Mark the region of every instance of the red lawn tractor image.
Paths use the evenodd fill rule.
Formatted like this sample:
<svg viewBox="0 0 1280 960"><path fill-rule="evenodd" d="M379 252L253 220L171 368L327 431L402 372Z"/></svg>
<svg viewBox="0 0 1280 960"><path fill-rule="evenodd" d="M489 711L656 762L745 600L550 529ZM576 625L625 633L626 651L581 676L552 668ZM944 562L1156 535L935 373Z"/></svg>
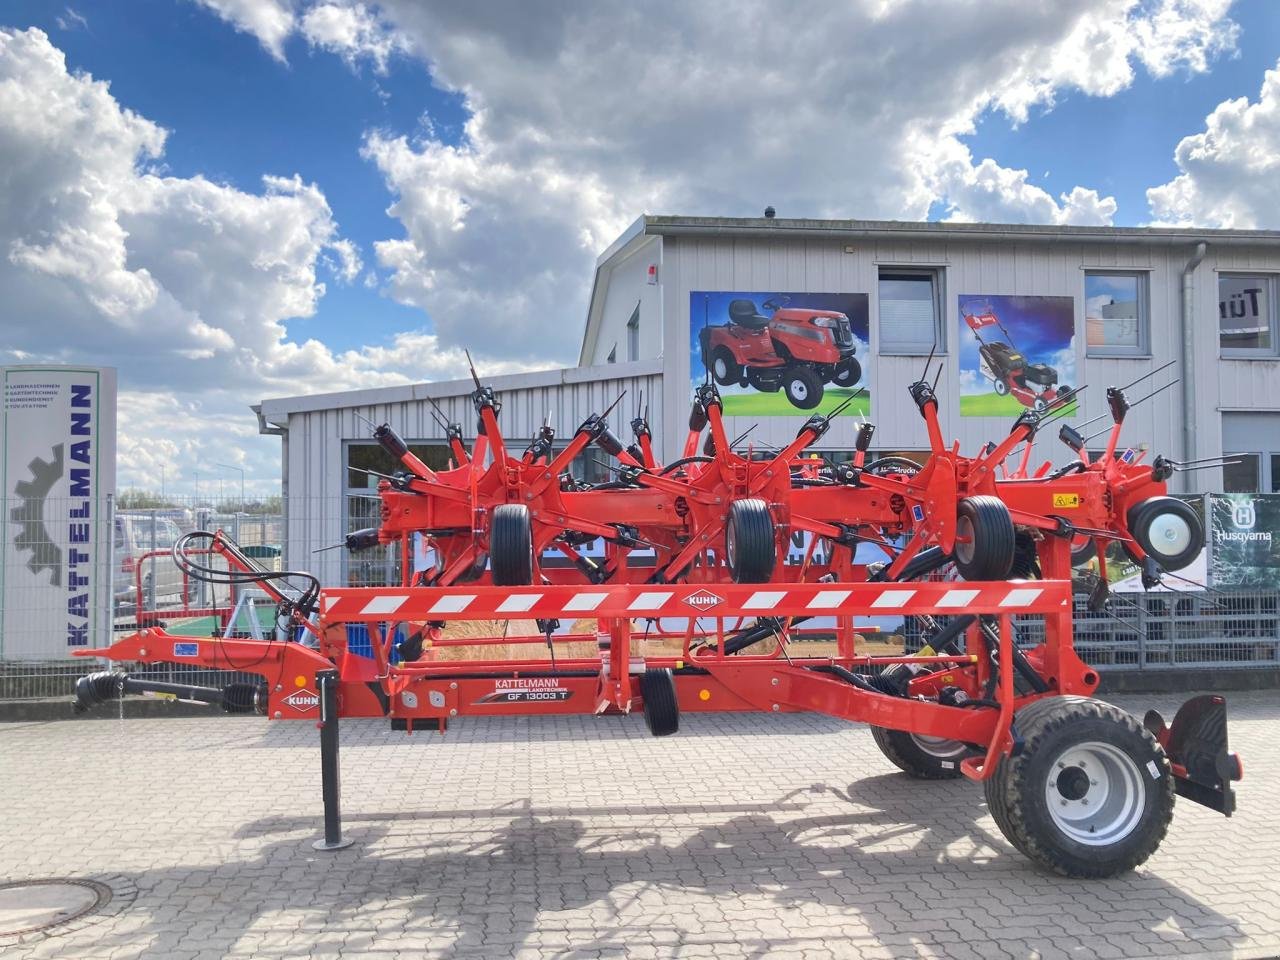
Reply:
<svg viewBox="0 0 1280 960"><path fill-rule="evenodd" d="M822 400L825 384L853 388L861 377L861 366L854 356L855 344L851 322L845 314L834 311L789 306L789 297L765 300L762 305L769 315L760 313L754 300L743 298L730 300L727 325L705 326L699 335L703 365L718 384L749 386L763 392L784 391L789 401L799 409L814 409Z"/></svg>
<svg viewBox="0 0 1280 960"><path fill-rule="evenodd" d="M1030 363L1013 342L1013 338L987 301L980 301L964 306L964 318L979 344L981 374L992 382L995 393L1000 396L1011 395L1023 405L1042 412L1061 395L1069 393L1071 388L1058 382L1058 371L1044 363ZM996 327L1004 336L1004 340L983 339L981 330Z"/></svg>

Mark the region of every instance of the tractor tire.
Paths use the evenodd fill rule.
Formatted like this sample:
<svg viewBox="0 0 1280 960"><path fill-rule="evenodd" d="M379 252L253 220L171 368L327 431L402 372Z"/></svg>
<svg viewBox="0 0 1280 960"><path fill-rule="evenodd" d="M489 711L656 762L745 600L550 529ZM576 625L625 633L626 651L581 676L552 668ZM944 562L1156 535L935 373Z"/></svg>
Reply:
<svg viewBox="0 0 1280 960"><path fill-rule="evenodd" d="M984 786L989 810L1006 838L1034 863L1071 878L1106 878L1131 870L1148 859L1162 841L1171 819L1174 801L1174 783L1168 759L1159 744L1137 719L1112 705L1084 696L1053 696L1036 701L1016 714L1015 725L1023 747L1014 755L1004 757Z"/></svg>
<svg viewBox="0 0 1280 960"><path fill-rule="evenodd" d="M522 504L502 504L494 509L491 516L490 535L490 564L493 584L497 586L523 586L533 583L534 565L531 520L528 508Z"/></svg>
<svg viewBox="0 0 1280 960"><path fill-rule="evenodd" d="M843 388L847 388L855 386L861 377L862 371L859 362L852 356L836 364L829 381L832 385Z"/></svg>
<svg viewBox="0 0 1280 960"><path fill-rule="evenodd" d="M732 352L726 346L718 346L711 353L711 373L715 382L723 386L736 385L740 383L742 375L742 366L735 358Z"/></svg>
<svg viewBox="0 0 1280 960"><path fill-rule="evenodd" d="M758 498L745 498L732 502L725 528L725 558L733 581L737 583L764 583L770 581L776 561L776 550L773 520L765 501Z"/></svg>
<svg viewBox="0 0 1280 960"><path fill-rule="evenodd" d="M1015 529L1008 509L1002 501L993 496L982 495L962 499L957 506L957 540L953 554L953 560L957 569L966 580L978 581L1007 579L1013 564L1016 545Z"/></svg>
<svg viewBox="0 0 1280 960"><path fill-rule="evenodd" d="M679 725L679 709L673 674L669 668L649 668L640 676L639 686L643 704L643 712L646 724L651 734L656 737L668 736L677 732Z"/></svg>
<svg viewBox="0 0 1280 960"><path fill-rule="evenodd" d="M1196 510L1185 502L1169 496L1147 498L1130 508L1127 517L1128 526L1135 540L1146 554L1165 570L1174 571L1185 568L1195 560L1205 543L1203 525Z"/></svg>
<svg viewBox="0 0 1280 960"><path fill-rule="evenodd" d="M788 399L795 407L805 410L816 408L821 401L824 393L822 379L814 370L806 366L795 365L788 368L783 374L782 383Z"/></svg>
<svg viewBox="0 0 1280 960"><path fill-rule="evenodd" d="M996 379L993 383L994 392L999 396L1006 396L1010 392L1008 384L1004 380Z"/></svg>
<svg viewBox="0 0 1280 960"><path fill-rule="evenodd" d="M961 777L959 762L972 752L968 746L958 741L924 736L872 725L871 730L874 741L885 757L906 774L916 779L931 780L955 779ZM906 685L911 679L911 665L900 663L886 668L877 680L877 684L897 688L901 696L906 696Z"/></svg>

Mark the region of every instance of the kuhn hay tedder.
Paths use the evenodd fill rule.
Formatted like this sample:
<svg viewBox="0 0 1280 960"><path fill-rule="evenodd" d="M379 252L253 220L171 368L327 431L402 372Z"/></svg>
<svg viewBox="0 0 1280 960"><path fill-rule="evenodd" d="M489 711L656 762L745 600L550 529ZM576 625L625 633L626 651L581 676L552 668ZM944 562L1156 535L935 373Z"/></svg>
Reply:
<svg viewBox="0 0 1280 960"><path fill-rule="evenodd" d="M681 714L712 711L815 712L870 724L881 751L909 776L930 779L966 777L983 783L990 812L1009 840L1031 860L1069 876L1104 877L1132 868L1156 850L1171 818L1175 793L1230 815L1242 766L1228 750L1225 702L1215 695L1190 699L1168 726L1153 710L1142 722L1092 696L1100 677L1072 648L1071 552L1120 541L1150 582L1191 562L1205 539L1197 512L1166 494L1165 480L1184 464L1116 449L1129 403L1122 388L1108 389L1111 432L1105 454L1093 460L1077 430L1060 425L1075 458L1059 469L1027 467L1036 432L1064 415L1077 391L1067 391L1017 418L1009 435L971 458L943 442L934 387L925 376L909 388L928 430L932 455L924 465L898 458L867 459L874 428L860 424L852 460L835 463L810 452L837 414L811 415L784 449L762 452L729 439L714 383L696 390L683 457L659 464L643 414L631 421L635 441L624 446L602 415L592 415L561 445L548 426L521 452L508 449L499 426L500 399L476 378L477 438L468 450L460 425L440 422L454 452L452 469L432 471L387 424L374 435L403 469L380 479L381 525L346 538L352 551L399 543L402 583L382 588L325 588L310 574L265 570L222 533L189 533L172 552L185 576L268 591L278 606L279 640L179 637L155 625L86 655L145 664L163 662L258 674L262 682L197 687L172 685L122 672L92 673L77 684L78 710L132 692L159 692L280 719L319 721L326 849L341 846L337 760L339 717L385 717L393 730L444 730L454 718L477 715L628 714L638 710L657 737L677 732ZM861 621L884 616L917 618L927 625L927 643L918 653L873 656L856 650ZM592 446L613 457L615 476L593 486L571 474L573 459ZM536 625L522 636L450 637L449 624L467 620ZM834 653L815 657L796 641L816 626L834 637ZM373 655L359 655L348 642L350 624L367 627ZM792 532L807 533L803 563L785 562ZM546 645L537 659L511 659L510 644ZM565 655L565 642L592 640L592 655ZM430 546L431 563L414 568L414 544ZM462 644L494 656L450 656ZM862 561L869 543L884 559ZM1105 577L1092 599L1105 603Z"/></svg>

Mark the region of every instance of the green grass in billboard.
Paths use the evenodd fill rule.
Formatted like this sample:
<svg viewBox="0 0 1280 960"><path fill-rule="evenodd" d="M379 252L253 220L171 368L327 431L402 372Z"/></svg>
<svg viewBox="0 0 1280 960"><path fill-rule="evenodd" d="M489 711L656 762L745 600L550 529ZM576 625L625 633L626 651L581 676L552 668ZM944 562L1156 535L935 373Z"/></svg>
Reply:
<svg viewBox="0 0 1280 960"><path fill-rule="evenodd" d="M965 395L960 396L960 412L962 416L984 416L1006 418L1016 417L1028 408L1011 395L1001 396L994 393L987 394ZM1069 406L1069 416L1078 413L1078 405L1074 401Z"/></svg>
<svg viewBox="0 0 1280 960"><path fill-rule="evenodd" d="M828 387L824 391L823 398L815 409L801 410L790 403L784 392L769 393L759 392L726 394L722 397L725 416L767 416L806 417L815 413L830 413L836 406L855 393L856 389ZM870 392L866 391L857 397L842 413L846 416L868 416L870 412Z"/></svg>

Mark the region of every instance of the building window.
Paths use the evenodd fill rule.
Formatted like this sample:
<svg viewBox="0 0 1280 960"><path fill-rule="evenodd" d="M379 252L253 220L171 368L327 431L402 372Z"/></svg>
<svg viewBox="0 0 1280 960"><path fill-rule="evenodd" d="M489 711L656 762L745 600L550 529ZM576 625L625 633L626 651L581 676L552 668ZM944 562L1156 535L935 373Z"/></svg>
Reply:
<svg viewBox="0 0 1280 960"><path fill-rule="evenodd" d="M639 334L640 320L640 303L638 302L626 325L627 337L627 357L629 361L639 360L640 344Z"/></svg>
<svg viewBox="0 0 1280 960"><path fill-rule="evenodd" d="M615 364L617 361L617 345L615 344L611 349L607 356L606 361L609 364Z"/></svg>
<svg viewBox="0 0 1280 960"><path fill-rule="evenodd" d="M1148 277L1146 273L1090 271L1085 274L1086 332L1087 354L1091 356L1144 356L1149 354Z"/></svg>
<svg viewBox="0 0 1280 960"><path fill-rule="evenodd" d="M1261 475L1262 457L1257 453L1226 453L1226 457L1229 462L1223 467L1223 491L1229 493L1256 493L1262 491L1262 480Z"/></svg>
<svg viewBox="0 0 1280 960"><path fill-rule="evenodd" d="M1234 274L1220 274L1218 282L1219 290L1219 326L1222 355L1228 357L1273 357L1277 355L1276 308L1276 280L1274 276Z"/></svg>
<svg viewBox="0 0 1280 960"><path fill-rule="evenodd" d="M879 324L879 350L880 354L925 355L935 348L941 353L945 344L941 319L941 271L929 269L881 268L879 275L878 298Z"/></svg>

